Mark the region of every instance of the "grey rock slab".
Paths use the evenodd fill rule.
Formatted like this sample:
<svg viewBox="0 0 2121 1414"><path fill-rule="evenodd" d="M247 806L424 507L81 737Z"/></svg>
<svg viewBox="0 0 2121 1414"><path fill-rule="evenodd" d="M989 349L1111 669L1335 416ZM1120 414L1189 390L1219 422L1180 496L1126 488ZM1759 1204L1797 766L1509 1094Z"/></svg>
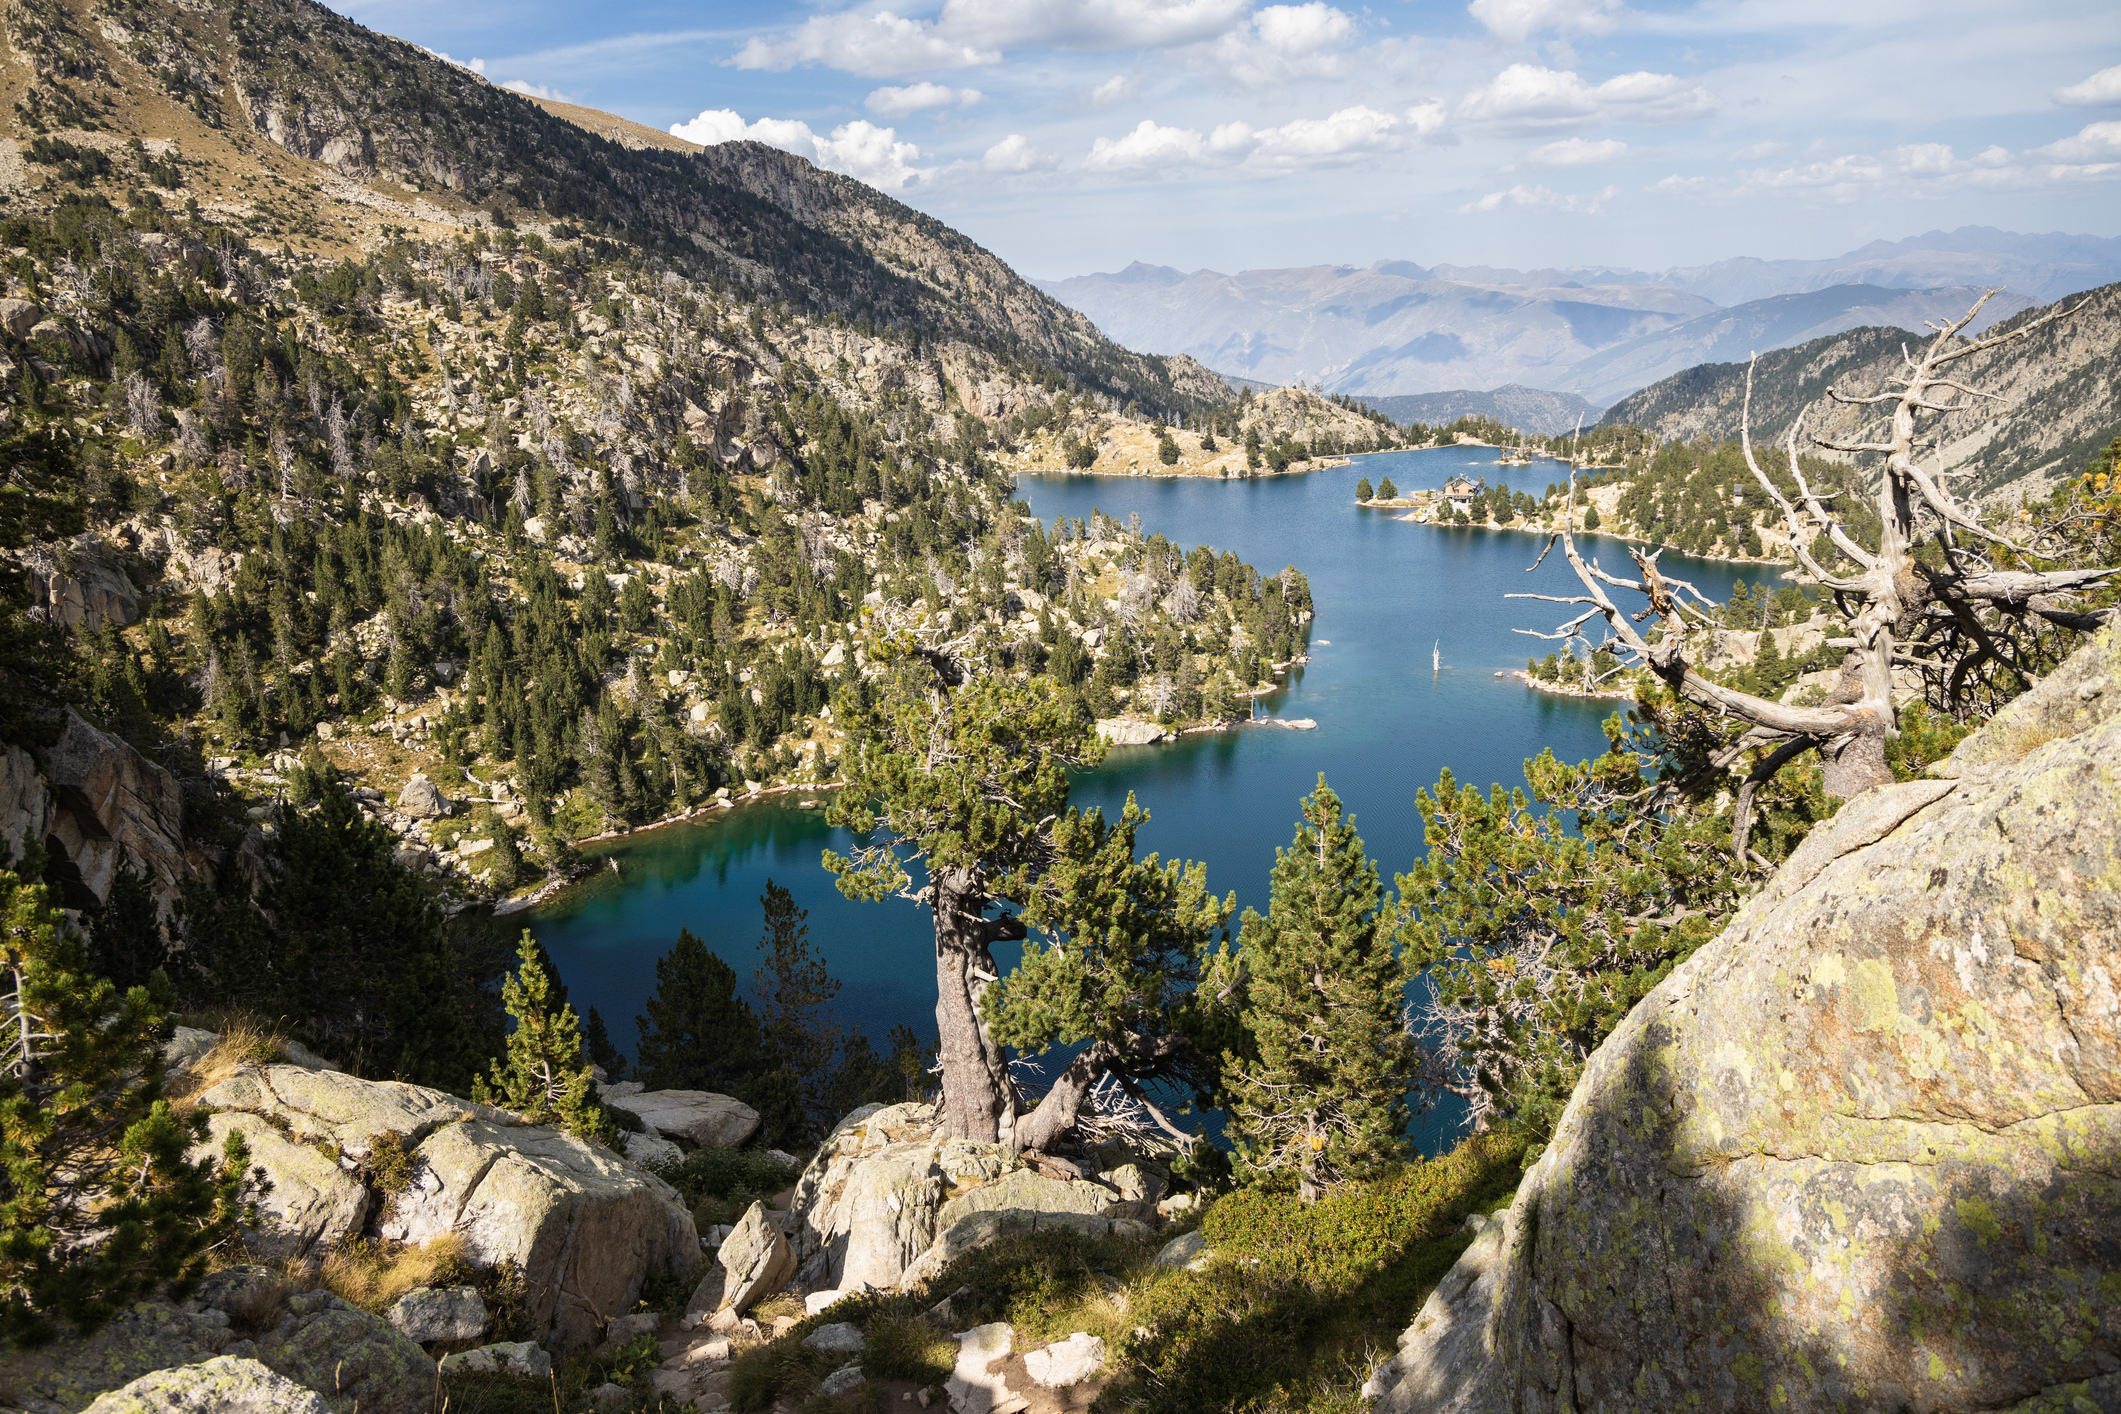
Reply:
<svg viewBox="0 0 2121 1414"><path fill-rule="evenodd" d="M1637 1005L1595 1053L1493 1239L1485 1231L1453 1274L1450 1317L1410 1330L1389 1399L1394 1414L1539 1408L1984 1409L2068 1407L2055 1391L2104 1379L2121 1349L2114 1304L2092 1295L2121 1281L2121 1191L2110 1178L2121 1129L2121 695L2098 683L2121 680L2121 637L2109 629L1959 747L1940 779L1882 788L1849 801L1805 841L1788 867Z"/></svg>
<svg viewBox="0 0 2121 1414"><path fill-rule="evenodd" d="M325 1291L299 1293L288 1300L289 1315L272 1334L257 1341L257 1359L293 1381L322 1394L327 1404L339 1414L419 1414L430 1408L435 1366L419 1345L405 1337L382 1318L356 1308Z"/></svg>
<svg viewBox="0 0 2121 1414"><path fill-rule="evenodd" d="M820 1383L819 1392L828 1397L834 1397L853 1390L861 1385L864 1377L862 1367L856 1363L840 1368L829 1375Z"/></svg>
<svg viewBox="0 0 2121 1414"><path fill-rule="evenodd" d="M478 1290L470 1287L433 1288L421 1287L406 1293L384 1314L390 1324L410 1339L423 1344L434 1341L458 1341L475 1339L484 1334L489 1323L489 1316Z"/></svg>
<svg viewBox="0 0 2121 1414"><path fill-rule="evenodd" d="M329 1141L352 1158L366 1157L376 1136L393 1132L416 1144L443 1126L477 1116L493 1124L520 1123L512 1115L435 1090L397 1082L360 1080L342 1073L278 1064L264 1067L248 1067L199 1096L199 1105L210 1110L251 1112L286 1124L296 1139Z"/></svg>
<svg viewBox="0 0 2121 1414"><path fill-rule="evenodd" d="M225 1316L185 1311L165 1301L143 1301L121 1312L97 1334L84 1340L61 1341L36 1350L0 1347L0 1385L14 1391L10 1401L26 1405L33 1401L68 1411L83 1409L99 1396L158 1370L193 1364L212 1358L226 1347L231 1336Z"/></svg>
<svg viewBox="0 0 2121 1414"><path fill-rule="evenodd" d="M553 1368L551 1355L536 1343L527 1341L495 1343L446 1356L439 1363L440 1374L444 1377L460 1373L504 1373L542 1379L551 1375Z"/></svg>
<svg viewBox="0 0 2121 1414"><path fill-rule="evenodd" d="M209 1139L194 1149L190 1158L218 1157L229 1134L242 1134L253 1167L263 1168L272 1186L257 1199L259 1225L246 1231L246 1242L254 1255L272 1261L304 1257L360 1234L372 1201L367 1188L315 1146L292 1141L260 1117L241 1113L220 1113L209 1117Z"/></svg>
<svg viewBox="0 0 2121 1414"><path fill-rule="evenodd" d="M280 1375L256 1360L223 1356L186 1366L154 1371L94 1399L84 1414L332 1414L332 1406L315 1392Z"/></svg>
<svg viewBox="0 0 2121 1414"><path fill-rule="evenodd" d="M1197 1230L1176 1236L1159 1251L1155 1259L1157 1265L1199 1271L1205 1266L1210 1255L1204 1236Z"/></svg>
<svg viewBox="0 0 2121 1414"><path fill-rule="evenodd" d="M604 1091L605 1102L634 1114L649 1128L665 1138L682 1140L703 1148L723 1149L739 1147L759 1128L759 1112L729 1096L695 1090L661 1090L619 1095Z"/></svg>
<svg viewBox="0 0 2121 1414"><path fill-rule="evenodd" d="M865 1340L860 1328L850 1323L840 1322L820 1326L803 1339L802 1344L807 1347L835 1354L857 1354L864 1348Z"/></svg>
<svg viewBox="0 0 2121 1414"><path fill-rule="evenodd" d="M683 1150L675 1143L652 1134L629 1132L623 1135L622 1144L626 1158L638 1166L647 1167L679 1162L683 1157Z"/></svg>
<svg viewBox="0 0 2121 1414"><path fill-rule="evenodd" d="M768 1217L763 1203L754 1202L718 1250L716 1262L726 1274L719 1311L740 1314L760 1299L779 1291L795 1273L796 1262L783 1233Z"/></svg>
<svg viewBox="0 0 2121 1414"><path fill-rule="evenodd" d="M1009 1324L996 1321L955 1335L960 1350L952 1374L945 1383L945 1391L951 1414L993 1414L998 1406L1007 1406L1016 1402L1002 1375L989 1370L992 1364L1007 1357L1013 1349L1015 1332Z"/></svg>
<svg viewBox="0 0 2121 1414"><path fill-rule="evenodd" d="M462 1236L472 1260L485 1265L512 1259L522 1268L528 1290L527 1331L537 1340L561 1350L597 1343L608 1312L630 1310L650 1275L691 1276L700 1260L693 1219L671 1187L602 1147L552 1129L471 1120L438 1128L418 1146L422 1165L415 1182L397 1197L378 1234L392 1240L417 1244L448 1232Z"/></svg>
<svg viewBox="0 0 2121 1414"><path fill-rule="evenodd" d="M1067 1388L1094 1378L1101 1372L1108 1354L1102 1338L1083 1332L1077 1332L1040 1350L1027 1352L1024 1358L1026 1372L1035 1383L1048 1388Z"/></svg>
<svg viewBox="0 0 2121 1414"><path fill-rule="evenodd" d="M399 812L413 819L431 819L445 816L450 813L449 803L434 782L421 773L415 773L410 777L398 796L397 805Z"/></svg>
<svg viewBox="0 0 2121 1414"><path fill-rule="evenodd" d="M1375 1401L1378 1414L1401 1414L1414 1410L1452 1411L1477 1408L1478 1390L1452 1385L1451 1372L1478 1362L1503 1254L1503 1224L1489 1222L1426 1300L1410 1326L1399 1337L1399 1350L1373 1370L1361 1393ZM1409 1347L1418 1347L1419 1358L1409 1358Z"/></svg>

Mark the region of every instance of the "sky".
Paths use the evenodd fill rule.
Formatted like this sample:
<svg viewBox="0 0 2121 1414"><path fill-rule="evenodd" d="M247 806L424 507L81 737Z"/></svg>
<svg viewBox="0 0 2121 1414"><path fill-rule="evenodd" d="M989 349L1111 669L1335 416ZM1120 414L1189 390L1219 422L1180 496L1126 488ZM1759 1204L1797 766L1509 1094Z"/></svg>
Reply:
<svg viewBox="0 0 2121 1414"><path fill-rule="evenodd" d="M2121 5L2103 0L1699 0L1696 4L1582 0L1256 4L1249 0L888 0L870 4L555 0L340 0L334 8L518 89L606 110L705 143L752 137L858 178L960 229L1029 276L1057 278L1144 261L1190 270L1374 263L1661 268L1739 257L1814 258L1958 225L2121 236Z"/></svg>

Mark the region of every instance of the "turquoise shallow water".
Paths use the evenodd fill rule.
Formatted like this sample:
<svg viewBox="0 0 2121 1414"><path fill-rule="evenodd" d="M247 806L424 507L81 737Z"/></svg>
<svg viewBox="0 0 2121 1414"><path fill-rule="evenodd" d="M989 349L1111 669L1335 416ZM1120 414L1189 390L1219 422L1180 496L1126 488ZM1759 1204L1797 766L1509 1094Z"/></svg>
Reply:
<svg viewBox="0 0 2121 1414"><path fill-rule="evenodd" d="M1294 562L1309 576L1317 612L1309 665L1262 705L1276 716L1317 720L1315 732L1252 728L1186 737L1176 745L1120 749L1082 781L1075 800L1116 810L1131 789L1154 818L1142 834L1147 848L1208 862L1210 886L1262 910L1275 849L1292 838L1296 805L1322 771L1346 803L1385 879L1411 865L1423 846L1414 795L1448 767L1462 782L1522 784L1522 762L1546 746L1573 760L1604 749L1599 724L1614 705L1556 698L1493 675L1553 646L1510 632L1559 622L1559 606L1504 600L1508 592L1572 593L1574 578L1557 556L1527 575L1544 541L1527 534L1415 526L1353 504L1355 481L1389 476L1402 488L1436 487L1462 470L1537 492L1560 470L1554 462L1498 469L1492 449L1458 448L1376 455L1311 475L1233 482L1053 476L1026 479L1018 491L1040 517L1140 514L1143 526L1180 543L1234 551L1265 573ZM834 974L845 982L840 1013L879 1042L890 1025L906 1020L933 1037L932 935L927 915L910 903L854 904L841 897L817 861L823 847L845 848L847 837L786 797L698 824L659 830L606 848L621 864L535 914L532 925L557 962L579 1010L598 1006L621 1049L631 1051L634 1016L653 987L653 964L685 926L748 977L760 928L759 896L769 876L793 891ZM1663 563L1713 597L1728 592L1736 568L1666 556ZM1457 1118L1441 1112L1416 1123L1416 1141L1433 1153ZM1626 561L1617 543L1593 541L1612 568ZM1431 644L1440 644L1443 669L1431 671Z"/></svg>

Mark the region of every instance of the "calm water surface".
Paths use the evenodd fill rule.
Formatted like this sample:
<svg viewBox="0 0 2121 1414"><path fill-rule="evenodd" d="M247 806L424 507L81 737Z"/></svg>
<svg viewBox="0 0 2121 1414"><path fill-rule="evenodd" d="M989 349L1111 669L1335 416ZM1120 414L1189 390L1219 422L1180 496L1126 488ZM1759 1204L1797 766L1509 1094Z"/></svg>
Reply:
<svg viewBox="0 0 2121 1414"><path fill-rule="evenodd" d="M1025 478L1018 492L1042 519L1139 513L1144 528L1182 544L1232 550L1266 574L1293 563L1308 575L1316 607L1310 663L1262 705L1278 717L1316 719L1315 732L1252 728L1186 737L1177 745L1120 749L1080 783L1075 802L1116 811L1131 790L1153 817L1142 836L1146 849L1208 862L1210 887L1264 911L1275 849L1291 841L1298 803L1323 773L1350 810L1387 883L1423 849L1415 793L1448 768L1463 782L1523 784L1522 761L1548 746L1571 761L1605 749L1599 724L1614 705L1552 697L1495 675L1553 647L1510 630L1550 627L1562 617L1559 606L1504 600L1508 592L1572 593L1575 580L1557 554L1527 575L1543 541L1527 534L1411 525L1353 504L1355 481L1389 476L1402 489L1437 487L1461 471L1536 492L1558 473L1556 462L1502 469L1493 449L1457 448L1375 455L1310 475L1233 482L1060 476ZM841 897L818 861L822 848L846 849L849 838L787 796L700 824L672 827L603 849L621 864L535 914L531 925L557 962L578 1009L597 1006L621 1049L631 1052L635 1016L654 984L653 963L687 927L748 979L760 930L759 896L770 876L810 909L811 935L844 985L839 1012L880 1044L890 1025L905 1020L933 1039L933 943L928 915L911 903L855 904ZM1667 556L1663 561L1713 597L1728 592L1737 568ZM1436 1153L1457 1116L1439 1113L1416 1123L1417 1142ZM1617 542L1592 540L1610 569L1627 562ZM1442 670L1431 670L1431 645L1440 645Z"/></svg>

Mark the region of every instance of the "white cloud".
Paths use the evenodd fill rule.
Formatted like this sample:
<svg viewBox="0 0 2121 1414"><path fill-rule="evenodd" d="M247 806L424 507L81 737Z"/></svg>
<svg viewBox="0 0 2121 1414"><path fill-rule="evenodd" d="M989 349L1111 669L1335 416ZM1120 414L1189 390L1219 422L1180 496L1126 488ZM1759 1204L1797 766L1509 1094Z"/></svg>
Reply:
<svg viewBox="0 0 2121 1414"><path fill-rule="evenodd" d="M1693 195L1706 193L1713 185L1709 179L1704 177L1682 177L1673 173L1651 185L1647 190L1659 193L1678 195Z"/></svg>
<svg viewBox="0 0 2121 1414"><path fill-rule="evenodd" d="M1596 193L1582 194L1562 194L1543 186L1526 187L1520 184L1503 191L1488 193L1474 202L1458 208L1460 214L1494 211L1506 206L1516 208L1564 213L1595 214L1608 201L1618 194L1618 188L1609 186Z"/></svg>
<svg viewBox="0 0 2121 1414"><path fill-rule="evenodd" d="M2121 161L2121 121L2106 121L2088 125L2076 135L2034 150L2027 155L2042 157L2065 163L2108 163Z"/></svg>
<svg viewBox="0 0 2121 1414"><path fill-rule="evenodd" d="M812 63L866 75L995 64L1006 50L1033 46L1088 51L1175 47L1210 40L1247 20L1248 0L946 0L934 20L909 19L887 10L814 16L781 37L750 39L732 60L740 68L782 69Z"/></svg>
<svg viewBox="0 0 2121 1414"><path fill-rule="evenodd" d="M1613 29L1621 0L1473 0L1467 10L1497 38L1519 44L1535 33L1546 29L1600 35Z"/></svg>
<svg viewBox="0 0 2121 1414"><path fill-rule="evenodd" d="M1348 14L1320 0L1300 5L1272 5L1257 11L1248 24L1232 29L1192 57L1192 65L1222 84L1242 89L1281 89L1304 80L1331 80L1347 76L1351 58L1339 49L1355 37L1356 24Z"/></svg>
<svg viewBox="0 0 2121 1414"><path fill-rule="evenodd" d="M1731 161L1759 161L1783 155L1791 150L1788 143L1770 140L1751 144L1736 151L1731 154Z"/></svg>
<svg viewBox="0 0 2121 1414"><path fill-rule="evenodd" d="M671 125L671 134L707 146L738 140L756 141L807 158L820 166L884 189L899 189L923 179L930 171L913 165L921 155L916 144L899 141L893 128L881 128L861 119L834 128L829 136L819 136L800 120L762 119L748 124L733 109L705 110L689 123Z"/></svg>
<svg viewBox="0 0 2121 1414"><path fill-rule="evenodd" d="M1675 76L1640 71L1615 77L1595 86L1569 70L1554 70L1528 63L1515 63L1461 101L1460 115L1469 121L1492 125L1509 132L1530 133L1585 126L1604 121L1663 124L1690 122L1705 116L1717 107L1715 98L1699 85Z"/></svg>
<svg viewBox="0 0 2121 1414"><path fill-rule="evenodd" d="M1294 55L1309 54L1331 45L1343 43L1354 33L1354 23L1347 14L1319 0L1300 5L1272 5L1259 10L1252 18L1252 25L1262 43L1279 52Z"/></svg>
<svg viewBox="0 0 2121 1414"><path fill-rule="evenodd" d="M1099 84L1090 92L1089 101L1092 106L1100 108L1112 106L1130 99L1135 96L1139 86L1138 79L1130 75L1116 75Z"/></svg>
<svg viewBox="0 0 2121 1414"><path fill-rule="evenodd" d="M417 45L432 56L452 65L485 76L485 60L475 57L467 61L458 61L446 52L428 49Z"/></svg>
<svg viewBox="0 0 2121 1414"><path fill-rule="evenodd" d="M926 81L903 87L880 87L866 96L865 105L872 111L890 117L902 117L925 109L954 106L966 106L980 102L984 96L979 90L970 88L957 89Z"/></svg>
<svg viewBox="0 0 2121 1414"><path fill-rule="evenodd" d="M1883 199L1934 198L1967 191L2018 192L2066 187L2092 181L2121 180L2121 120L2090 124L2072 137L2017 154L1994 144L1962 158L1950 145L1938 143L1908 144L1878 153L1844 153L1780 168L1759 168L1747 174L1741 193L1805 194L1824 202L1840 204Z"/></svg>
<svg viewBox="0 0 2121 1414"><path fill-rule="evenodd" d="M501 87L532 97L553 101L567 101L563 95L546 86L532 84L519 79L513 79L502 83Z"/></svg>
<svg viewBox="0 0 2121 1414"><path fill-rule="evenodd" d="M1627 151L1627 144L1618 140L1590 140L1578 136L1543 144L1528 154L1526 161L1532 165L1559 168L1599 165L1619 160Z"/></svg>
<svg viewBox="0 0 2121 1414"><path fill-rule="evenodd" d="M2056 91L2053 97L2057 103L2073 106L2094 106L2121 103L2121 64L2100 71L2079 83Z"/></svg>
<svg viewBox="0 0 2121 1414"><path fill-rule="evenodd" d="M1039 149L1021 134L1011 134L985 151L979 165L986 171L1001 174L1020 174L1052 170L1060 165L1061 159L1059 154Z"/></svg>
<svg viewBox="0 0 2121 1414"><path fill-rule="evenodd" d="M1254 171L1305 170L1401 150L1441 130L1444 119L1442 104L1429 102L1393 114L1363 105L1338 110L1324 118L1296 120L1259 130L1240 120L1220 124L1204 137L1197 129L1161 125L1146 119L1120 138L1097 138L1083 164L1090 169L1122 174L1168 176L1189 168L1244 166Z"/></svg>

